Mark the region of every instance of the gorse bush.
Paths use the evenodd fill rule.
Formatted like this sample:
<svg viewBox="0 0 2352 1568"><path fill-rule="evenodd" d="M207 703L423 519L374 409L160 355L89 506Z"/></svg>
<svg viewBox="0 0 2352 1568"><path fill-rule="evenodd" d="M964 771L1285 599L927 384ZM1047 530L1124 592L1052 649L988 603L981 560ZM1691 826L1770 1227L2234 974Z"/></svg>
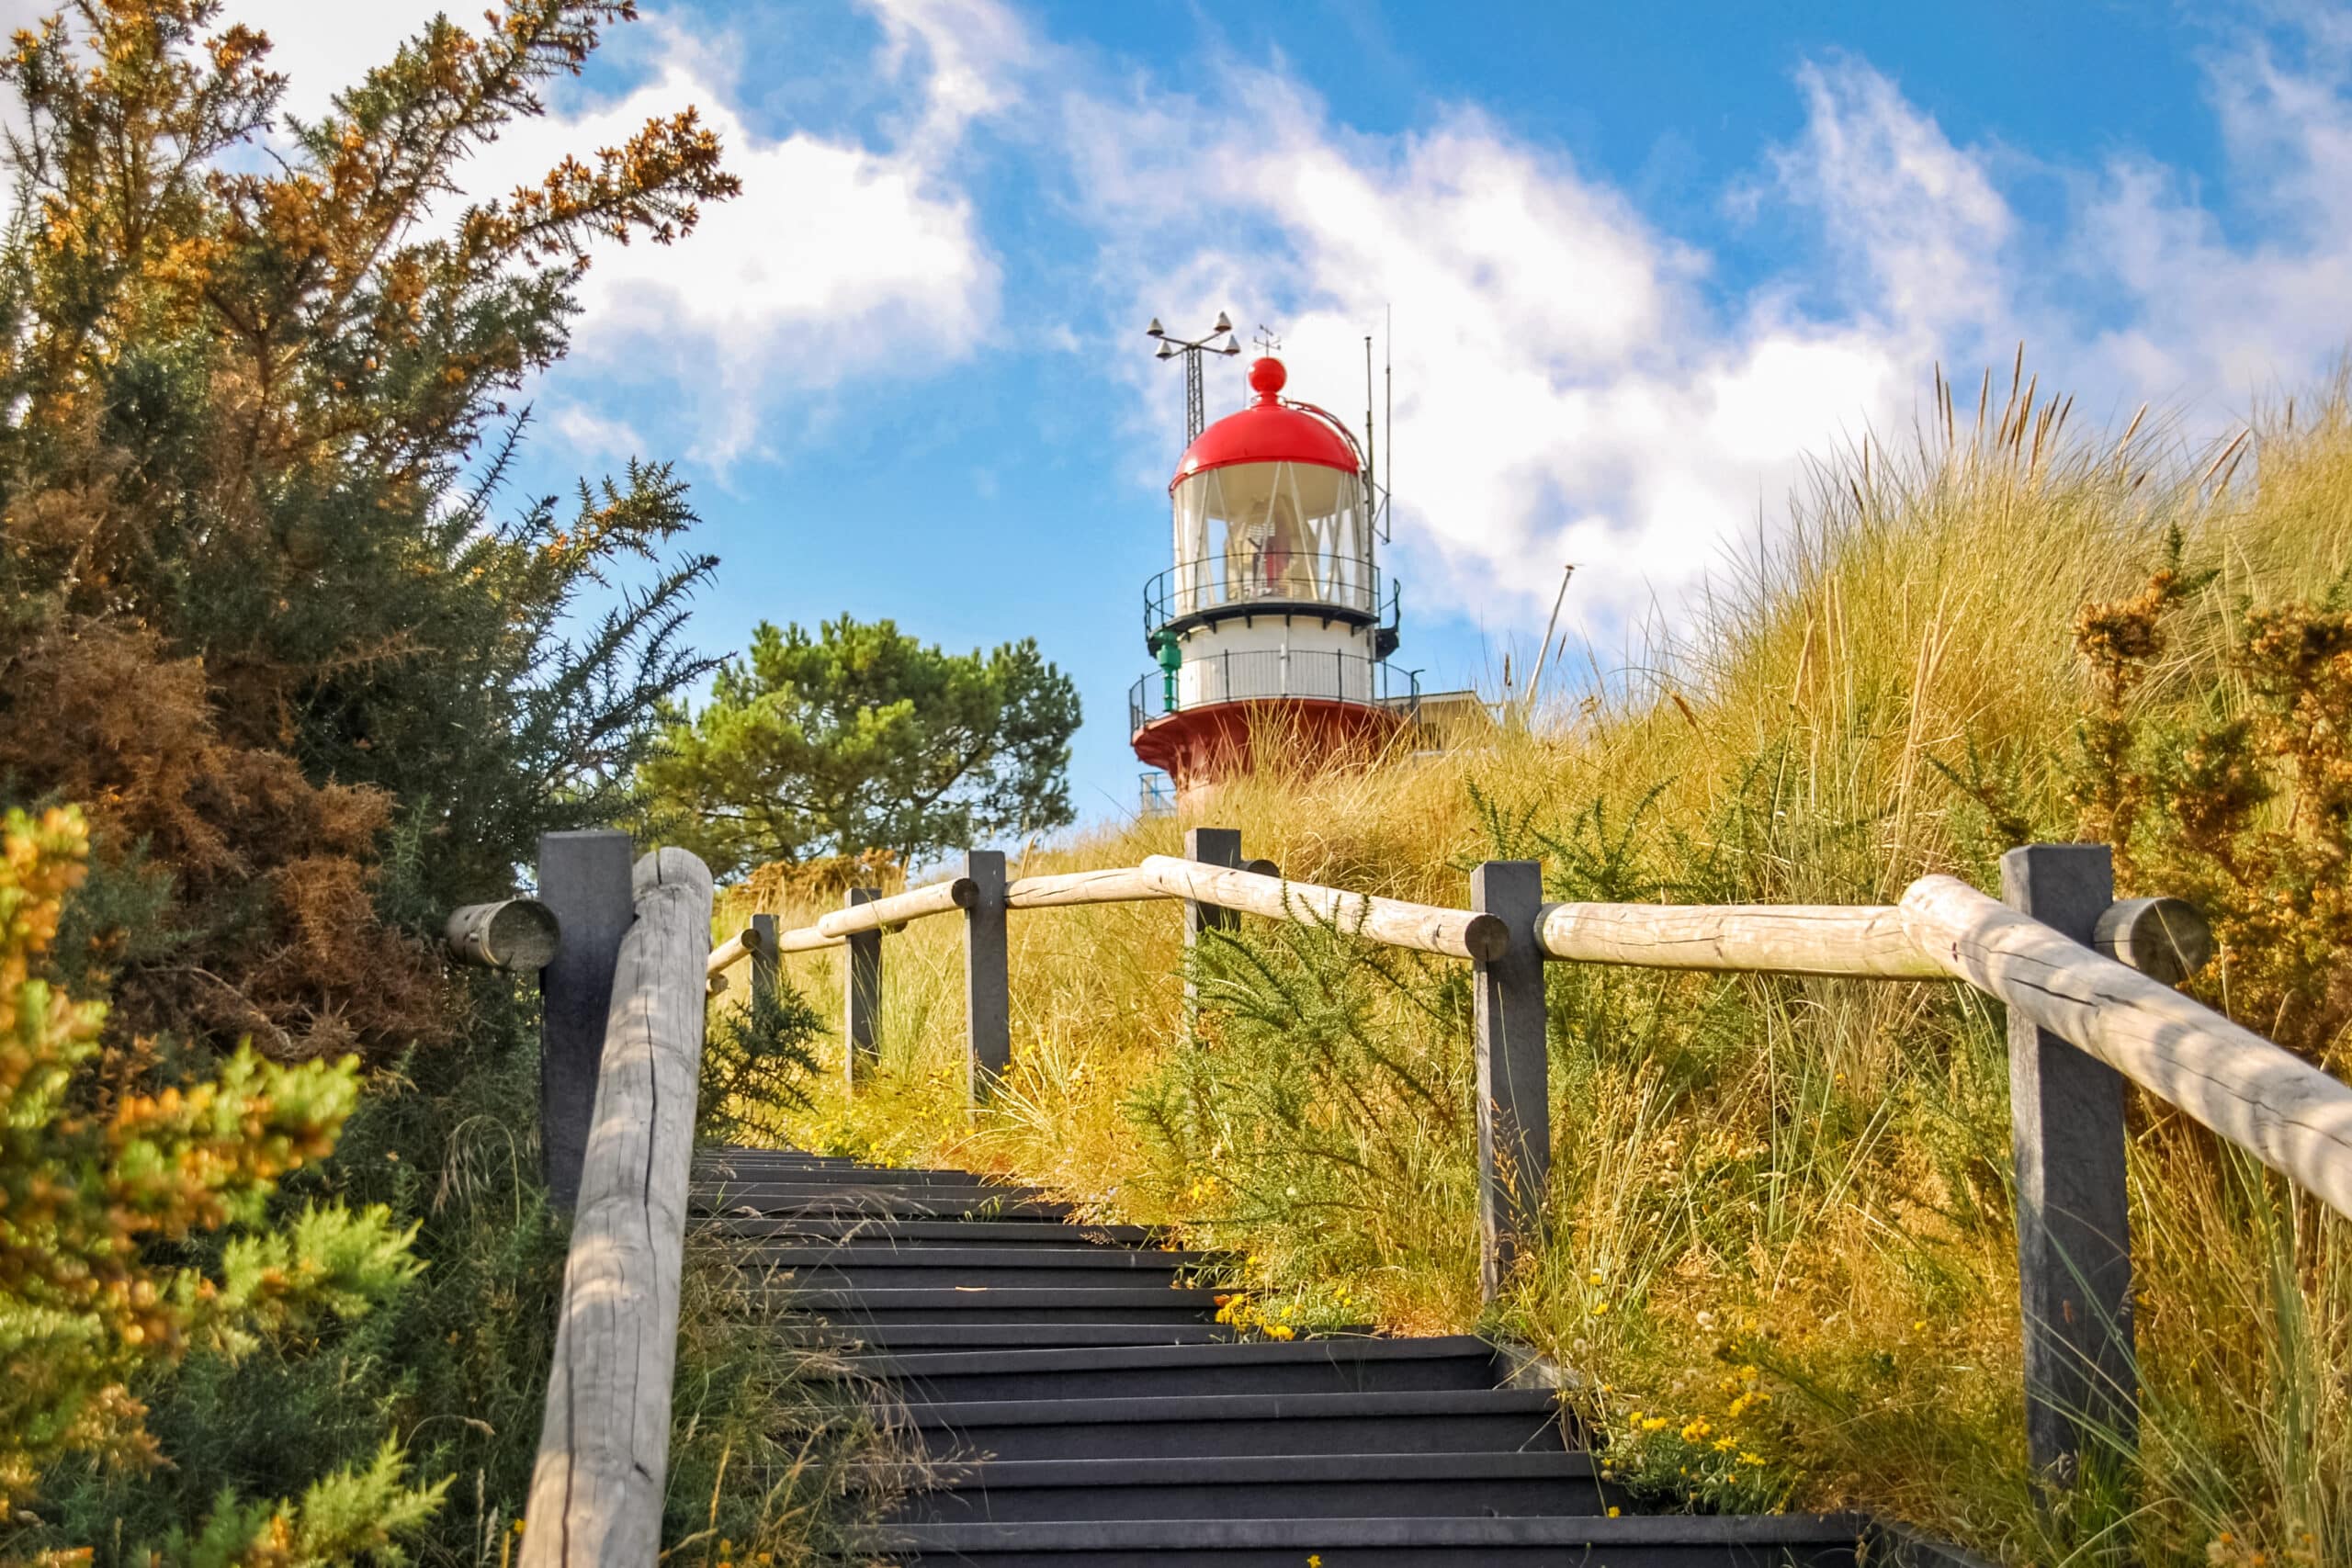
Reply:
<svg viewBox="0 0 2352 1568"><path fill-rule="evenodd" d="M506 976L450 976L425 939L453 905L505 892L540 831L611 821L673 696L711 668L681 641L688 597L716 563L682 547L695 515L670 467L639 461L559 496L514 493L527 413L507 400L563 355L594 246L679 239L735 186L715 138L684 106L503 196L465 196L469 163L582 67L631 0L508 0L475 28L438 17L308 121L288 117L266 39L208 0L73 0L0 53L13 199L0 256L0 804L88 803L90 875L62 910L24 996L113 994L111 1010L36 1026L67 1032L0 1164L0 1232L58 1207L48 1247L71 1269L0 1309L0 1448L12 1509L0 1523L0 1557L85 1554L105 1562L505 1562L541 1416L565 1238L537 1179L536 1021ZM729 1316L738 1261L694 1259L682 1332L668 1541L682 1562L842 1550L852 1508L816 1478L872 1431L838 1383L799 1386L766 1321ZM790 1045L775 1031L718 1061L773 1084Z"/></svg>
<svg viewBox="0 0 2352 1568"><path fill-rule="evenodd" d="M772 1147L788 1136L792 1112L810 1107L808 1082L819 1067L815 1043L826 1027L808 999L787 984L752 987L741 1007L713 1010L703 1052L695 1133L698 1143Z"/></svg>
<svg viewBox="0 0 2352 1568"><path fill-rule="evenodd" d="M2132 1101L2131 1168L2144 1433L2130 1488L2047 1507L2025 1461L2004 1019L1965 987L1549 966L1553 1150L1546 1235L1490 1314L1477 1299L1469 1031L1458 968L1369 951L1344 931L1251 922L1195 955L1193 1021L1173 911L1141 904L1033 913L1012 926L1014 1066L997 1101L974 1122L957 1113L960 959L944 921L913 925L888 949L881 1080L854 1101L822 1092L802 1135L820 1146L956 1158L1048 1183L1106 1215L1161 1223L1238 1255L1249 1322L1508 1331L1568 1368L1605 1466L1665 1506L1869 1506L2018 1564L2237 1564L2352 1562L2352 1229L2143 1096ZM2126 893L2184 893L2207 908L2222 944L2198 993L2341 1070L2344 748L2343 579L2352 565L2352 411L2341 389L2260 420L2231 461L2180 451L2145 422L2121 442L2071 432L2021 387L1971 430L1939 387L1937 417L1912 446L1830 456L1794 499L1790 528L1717 582L1697 615L1541 714L1514 714L1442 754L1305 774L1271 745L1206 813L1294 877L1461 908L1480 859L1538 857L1555 899L1884 903L1928 872L1996 885L1997 855L2018 842L2109 837ZM1118 864L1179 850L1179 823L1159 818L1028 856L1027 873ZM838 975L822 954L795 960L814 987Z"/></svg>
<svg viewBox="0 0 2352 1568"><path fill-rule="evenodd" d="M0 53L13 212L0 246L0 799L89 803L96 860L90 916L54 963L113 978L107 1062L131 1078L153 1063L138 1039L225 1047L243 1036L281 1061L358 1053L377 1064L458 1027L431 952L399 930L506 887L538 831L605 818L650 737L656 704L707 668L676 645L686 596L713 563L686 555L600 615L622 568L668 549L694 518L669 468L639 463L561 502L505 494L524 423L504 400L562 355L591 244L636 237L664 243L693 228L700 203L734 194L715 139L686 110L500 198L454 201L467 159L537 108L545 84L577 72L628 0L512 0L478 33L439 17L310 122L288 118L264 35L227 20L213 0L76 0Z"/></svg>
<svg viewBox="0 0 2352 1568"><path fill-rule="evenodd" d="M266 1204L280 1179L329 1154L356 1100L356 1062L279 1066L242 1050L213 1077L93 1110L75 1092L97 1047L105 1004L72 998L32 975L32 964L57 932L62 902L85 874L87 835L78 814L59 809L37 820L12 810L0 832L0 1497L19 1527L34 1519L42 1472L68 1457L96 1464L136 1486L167 1464L137 1389L192 1352L231 1366L334 1321L364 1317L412 1281L418 1269L386 1208L311 1204L271 1226ZM431 1514L442 1486L411 1487L397 1446L381 1440L366 1461L320 1476L296 1502L226 1490L160 1532L153 1551L175 1562L335 1562L388 1549Z"/></svg>
<svg viewBox="0 0 2352 1568"><path fill-rule="evenodd" d="M414 1051L357 1101L331 1161L307 1167L283 1183L280 1208L380 1206L408 1230L416 1276L362 1317L322 1317L232 1357L195 1345L178 1368L139 1383L154 1444L173 1463L158 1472L73 1461L51 1469L38 1508L43 1525L0 1536L0 1560L46 1548L95 1545L99 1563L146 1565L150 1547L172 1565L198 1559L174 1543L212 1515L224 1487L243 1499L294 1495L370 1469L389 1432L400 1434L408 1475L429 1478L439 1506L401 1537L404 1560L435 1565L496 1564L510 1559L539 1439L567 1236L538 1177L537 1039L526 1014L485 976L476 1040ZM856 1561L891 1490L850 1492L851 1467L888 1481L910 1447L865 1401L855 1370L795 1337L754 1258L719 1238L695 1235L687 1244L662 1539L673 1562Z"/></svg>

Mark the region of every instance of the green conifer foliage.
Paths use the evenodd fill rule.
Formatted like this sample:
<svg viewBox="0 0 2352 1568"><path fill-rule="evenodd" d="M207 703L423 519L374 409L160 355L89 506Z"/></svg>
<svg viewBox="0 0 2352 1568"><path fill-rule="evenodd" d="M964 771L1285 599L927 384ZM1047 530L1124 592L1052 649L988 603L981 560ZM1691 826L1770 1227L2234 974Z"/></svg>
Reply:
<svg viewBox="0 0 2352 1568"><path fill-rule="evenodd" d="M961 656L922 643L888 620L864 624L845 615L818 627L758 626L748 656L720 667L709 704L696 713L671 705L662 749L639 773L648 829L693 849L723 876L768 863L886 852L905 864L954 847L1050 831L1074 820L1065 770L1081 710L1072 682L1041 656L1033 638Z"/></svg>
<svg viewBox="0 0 2352 1568"><path fill-rule="evenodd" d="M115 976L114 1046L160 1033L224 1047L243 1035L277 1060L392 1054L449 1032L451 1005L428 947L396 930L504 888L538 831L603 817L649 738L653 702L705 668L677 642L686 596L713 563L673 549L694 516L668 468L639 462L564 501L504 493L524 421L506 400L561 355L592 243L677 239L734 186L713 135L686 109L494 200L464 201L459 170L559 77L578 73L605 28L634 15L627 0L510 0L477 32L438 18L311 122L286 117L263 34L225 21L215 0L79 0L0 52L16 216L0 242L0 799L86 803L102 884L133 883L91 901L143 917L77 930L60 964ZM645 584L615 601L609 589L633 559Z"/></svg>
<svg viewBox="0 0 2352 1568"><path fill-rule="evenodd" d="M98 1114L76 1102L75 1077L96 1053L106 1004L71 998L32 972L56 931L62 901L85 873L86 829L78 813L60 808L36 819L13 810L0 828L0 1506L22 1509L46 1467L77 1453L132 1470L162 1464L133 1382L198 1347L231 1360L330 1317L359 1318L414 1277L407 1239L381 1206L311 1205L281 1229L256 1229L280 1177L326 1156L357 1098L356 1061L278 1066L242 1049L214 1077L152 1095L121 1097ZM428 1514L439 1491L404 1486L398 1448L387 1445L371 1466L322 1479L300 1505L223 1499L201 1530L209 1551L190 1551L190 1560L237 1561L256 1541L300 1549L279 1561L326 1562L390 1540ZM230 1233L209 1269L174 1246L213 1232Z"/></svg>

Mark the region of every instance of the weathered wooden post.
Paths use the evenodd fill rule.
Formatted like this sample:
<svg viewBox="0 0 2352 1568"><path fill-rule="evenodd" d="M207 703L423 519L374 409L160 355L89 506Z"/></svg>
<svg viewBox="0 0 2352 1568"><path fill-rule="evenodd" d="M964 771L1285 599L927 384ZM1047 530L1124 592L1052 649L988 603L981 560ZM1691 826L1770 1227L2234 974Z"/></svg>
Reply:
<svg viewBox="0 0 2352 1568"><path fill-rule="evenodd" d="M2035 1472L2056 1484L2072 1486L2088 1462L2111 1462L2127 1455L2137 1441L2137 1382L2133 1339L2123 1080L2115 1070L2012 1010L2008 1032L2029 1451ZM2040 844L2013 849L2001 859L2004 902L2075 942L2090 944L2113 899L2112 854L2103 844Z"/></svg>
<svg viewBox="0 0 2352 1568"><path fill-rule="evenodd" d="M444 928L444 946L454 960L474 966L517 971L545 969L560 945L560 923L552 909L537 899L517 898L457 908L448 918Z"/></svg>
<svg viewBox="0 0 2352 1568"><path fill-rule="evenodd" d="M844 1088L855 1091L878 1062L882 953L882 932L879 929L852 933L844 939L843 1046ZM852 908L878 900L881 890L871 887L852 887L845 892L844 908Z"/></svg>
<svg viewBox="0 0 2352 1568"><path fill-rule="evenodd" d="M1517 1258L1541 1233L1543 1201L1548 1179L1550 1133L1544 955L1535 938L1543 903L1542 867L1533 861L1486 862L1471 873L1472 910L1499 918L1509 929L1509 944L1498 957L1474 960L1474 1018L1476 1032L1482 1292L1488 1302L1498 1298Z"/></svg>
<svg viewBox="0 0 2352 1568"><path fill-rule="evenodd" d="M762 913L752 916L750 928L758 939L758 948L751 958L752 1006L775 998L780 975L780 953L778 948L779 923L776 915Z"/></svg>
<svg viewBox="0 0 2352 1568"><path fill-rule="evenodd" d="M616 960L634 916L630 887L632 845L627 832L598 829L542 834L537 859L538 899L555 915L562 938L549 963L541 970L542 1003L540 1116L542 1170L553 1207L571 1212L579 1191L581 1164L595 1098Z"/></svg>
<svg viewBox="0 0 2352 1568"><path fill-rule="evenodd" d="M646 855L634 869L635 920L621 944L610 984L611 1001L564 1279L541 1437L526 1507L522 1568L646 1568L656 1562L665 1483L685 1218L702 1047L713 888L707 868L689 852L673 847Z"/></svg>
<svg viewBox="0 0 2352 1568"><path fill-rule="evenodd" d="M1194 964L1201 937L1205 931L1238 930L1239 917L1235 910L1189 898L1184 903L1185 979L1184 993L1188 1018L1198 1002ZM1217 828L1192 828L1184 832L1184 858L1222 868L1241 868L1241 835L1238 829Z"/></svg>
<svg viewBox="0 0 2352 1568"><path fill-rule="evenodd" d="M1010 1067L1009 955L1006 896L1006 856L1000 851L967 850L962 874L974 885L975 899L966 909L965 966L967 1026L967 1086L970 1102L978 1104Z"/></svg>

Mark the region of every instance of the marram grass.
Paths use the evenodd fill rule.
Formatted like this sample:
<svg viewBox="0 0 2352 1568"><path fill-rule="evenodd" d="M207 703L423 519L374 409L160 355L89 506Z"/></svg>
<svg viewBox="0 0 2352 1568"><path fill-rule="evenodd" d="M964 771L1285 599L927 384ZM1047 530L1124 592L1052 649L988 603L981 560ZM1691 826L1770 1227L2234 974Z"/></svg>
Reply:
<svg viewBox="0 0 2352 1568"><path fill-rule="evenodd" d="M1343 933L1249 926L1201 965L1202 1021L1187 1029L1179 914L1159 903L1015 914L1011 926L1015 1065L994 1104L974 1118L961 1109L961 959L954 919L923 921L887 940L881 1070L854 1100L831 1080L794 1131L808 1145L883 1159L947 1159L1025 1178L1121 1218L1165 1224L1247 1259L1234 1283L1250 1322L1295 1328L1362 1321L1423 1334L1478 1325L1520 1336L1568 1368L1608 1464L1670 1506L1874 1508L2014 1563L2284 1564L2352 1562L2352 1231L2143 1098L2133 1104L2132 1166L2144 1416L2138 1468L2121 1483L2041 1504L2024 1461L2003 1024L1995 1007L1958 986L1665 975L1555 965L1550 978L1555 1145L1549 1236L1483 1324L1476 1283L1467 991L1461 965L1362 949ZM2178 528L2188 558L2211 570L2141 701L2223 714L2245 701L2222 654L2245 604L2326 601L2352 565L2352 421L2341 389L2260 416L2254 437L2216 457L2171 447L2160 434L2080 437L2024 393L1946 425L1942 387L1926 430L1901 450L1872 443L1818 467L1784 536L1728 565L1692 624L1589 664L1584 688L1443 753L1306 775L1269 756L1205 815L1295 877L1459 907L1480 858L1538 855L1554 897L1883 902L1921 874L1950 870L1987 886L2012 836L2073 837L2068 773L2089 695L2073 633L2080 606L2138 592ZM1104 827L1019 854L1014 874L1120 864L1181 850L1180 821ZM790 975L830 1012L840 993L837 958L792 959Z"/></svg>

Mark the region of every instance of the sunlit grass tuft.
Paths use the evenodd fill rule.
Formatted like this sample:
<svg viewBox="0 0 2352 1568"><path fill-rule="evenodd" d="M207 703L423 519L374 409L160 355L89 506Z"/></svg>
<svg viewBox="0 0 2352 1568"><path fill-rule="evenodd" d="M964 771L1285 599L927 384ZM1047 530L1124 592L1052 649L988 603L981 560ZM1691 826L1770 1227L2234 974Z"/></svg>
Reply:
<svg viewBox="0 0 2352 1568"><path fill-rule="evenodd" d="M1481 1325L1521 1337L1568 1369L1611 1466L1662 1500L1701 1506L1870 1506L2018 1563L2352 1562L2352 1233L2153 1105L2134 1103L2132 1156L2145 1418L2137 1494L2041 1508L2024 1462L2004 1042L1997 1010L1958 987L1555 969L1550 980L1555 1144L1550 1236L1483 1321L1476 1291L1467 1015L1458 967L1361 952L1341 934L1250 928L1204 964L1204 1015L1187 1027L1179 915L1162 903L1013 917L1014 1068L995 1103L974 1118L961 1109L961 963L954 920L922 922L887 942L882 1066L854 1100L830 1087L799 1134L830 1150L1014 1173L1121 1218L1164 1224L1238 1253L1254 1312L1428 1333ZM1923 434L1832 456L1811 474L1788 533L1732 564L1688 627L1657 630L1625 658L1591 658L1585 688L1447 752L1315 775L1269 764L1223 791L1207 817L1298 878L1459 907L1480 858L1540 856L1553 897L1884 903L1920 874L1951 871L1989 887L1999 852L2023 838L2073 838L2078 728L2092 701L2073 633L2080 606L2138 593L2177 527L2192 561L2212 570L2137 701L2148 713L2231 713L2247 698L2226 657L2245 604L2324 600L2352 566L2352 420L2340 385L2295 412L2270 411L2235 449L2191 454L2142 420L2123 440L2077 433L2023 389L1955 400L1941 386ZM1015 874L1114 865L1180 850L1179 822L1102 827L1026 855ZM833 958L794 960L795 976L830 1010L841 986Z"/></svg>

